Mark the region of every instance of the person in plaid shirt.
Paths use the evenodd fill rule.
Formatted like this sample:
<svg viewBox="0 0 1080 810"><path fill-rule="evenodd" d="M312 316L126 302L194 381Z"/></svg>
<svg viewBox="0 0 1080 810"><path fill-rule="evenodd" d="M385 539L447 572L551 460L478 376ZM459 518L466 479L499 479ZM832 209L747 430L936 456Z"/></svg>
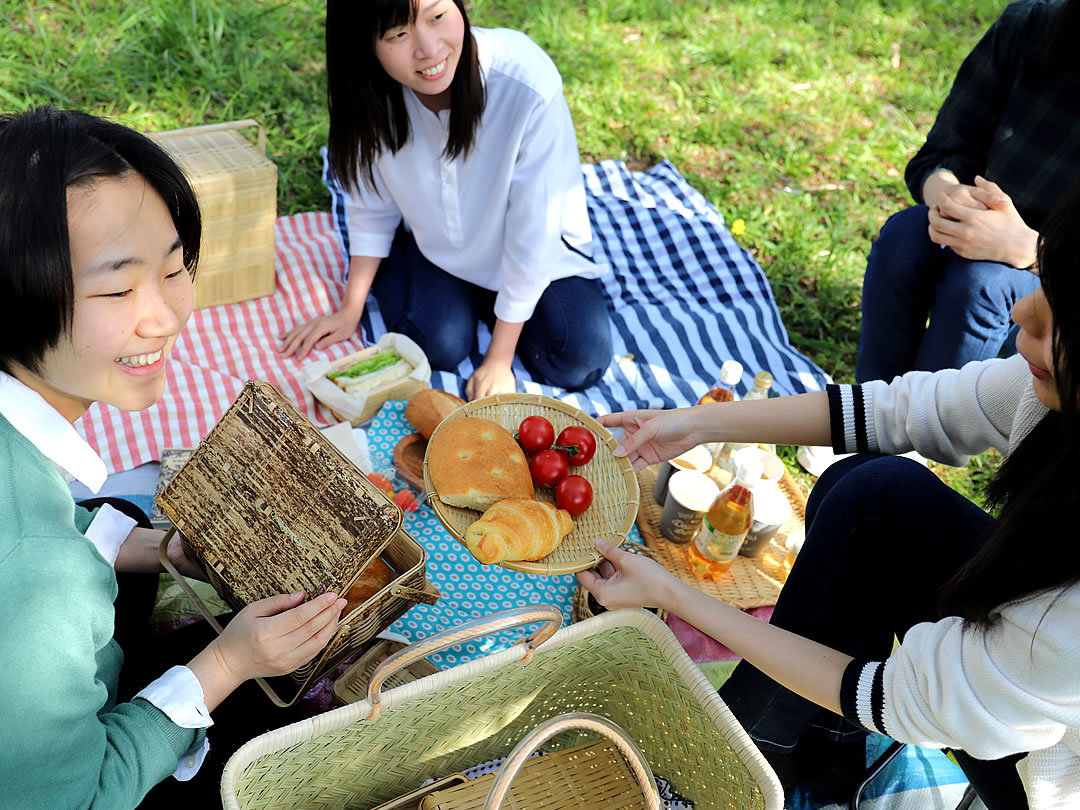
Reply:
<svg viewBox="0 0 1080 810"><path fill-rule="evenodd" d="M1035 247L1040 228L1055 203L1080 175L1080 66L1070 50L1080 30L1080 0L1020 0L1009 5L964 61L926 142L906 167L905 180L917 204L890 217L871 249L864 279L861 332L856 381L888 380L909 370L937 370L997 356L1009 338L1011 305L1038 287Z"/></svg>

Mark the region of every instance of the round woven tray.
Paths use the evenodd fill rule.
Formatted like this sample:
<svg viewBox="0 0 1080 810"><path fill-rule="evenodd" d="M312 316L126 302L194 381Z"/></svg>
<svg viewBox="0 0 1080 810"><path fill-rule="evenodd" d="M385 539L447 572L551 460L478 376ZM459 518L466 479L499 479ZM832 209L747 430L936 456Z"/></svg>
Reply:
<svg viewBox="0 0 1080 810"><path fill-rule="evenodd" d="M593 418L571 406L541 394L497 394L463 405L441 423L464 417L481 417L496 422L513 434L526 416L541 415L550 421L556 433L571 425L583 425L597 437L597 449L594 458L586 464L571 470L591 482L595 498L589 509L574 519L575 527L549 555L536 561L509 561L499 564L508 569L537 575L560 575L574 573L594 567L601 560L594 543L596 539L603 538L616 545L622 545L633 526L638 515L639 497L638 479L629 461L613 455L618 443L606 428ZM425 487L429 495L429 504L451 536L463 543L466 529L482 515L478 511L448 505L442 502L431 481L426 455L423 470ZM536 489L536 499L554 503L553 495L546 490Z"/></svg>
<svg viewBox="0 0 1080 810"><path fill-rule="evenodd" d="M638 523L645 544L656 560L678 578L705 593L741 609L775 605L781 589L787 577L785 540L794 532L803 532L806 502L805 495L786 469L778 484L792 506L792 516L779 530L763 553L756 557L737 556L727 574L717 582L695 578L690 570L686 555L686 545L671 543L658 531L662 507L652 498L657 472L656 465L644 468L638 475L641 489L647 494L641 500Z"/></svg>

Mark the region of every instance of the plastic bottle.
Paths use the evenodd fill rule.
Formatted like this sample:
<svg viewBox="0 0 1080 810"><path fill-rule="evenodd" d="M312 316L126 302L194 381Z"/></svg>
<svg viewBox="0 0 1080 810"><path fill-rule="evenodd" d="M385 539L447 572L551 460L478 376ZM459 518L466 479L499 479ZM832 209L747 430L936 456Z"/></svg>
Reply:
<svg viewBox="0 0 1080 810"><path fill-rule="evenodd" d="M754 386L744 397L745 401L768 399L774 379L771 373L767 371L760 371L755 375L754 382ZM775 445L769 444L764 444L763 446L775 455L776 449Z"/></svg>
<svg viewBox="0 0 1080 810"><path fill-rule="evenodd" d="M729 360L722 363L719 379L715 386L700 399L698 404L702 404L734 401L739 399L734 389L741 379L744 367L737 361Z"/></svg>
<svg viewBox="0 0 1080 810"><path fill-rule="evenodd" d="M738 397L734 389L741 379L744 367L738 361L728 360L722 364L718 381L708 392L699 399L698 404L720 403L736 401ZM720 442L711 442L705 444L713 459L714 463L718 463L722 452L724 443ZM728 471L734 473L733 469Z"/></svg>
<svg viewBox="0 0 1080 810"><path fill-rule="evenodd" d="M759 461L752 460L739 467L734 481L720 493L706 515L701 529L687 550L689 566L695 577L715 581L721 579L728 571L736 557L752 525L753 497L750 484L761 479L763 468Z"/></svg>

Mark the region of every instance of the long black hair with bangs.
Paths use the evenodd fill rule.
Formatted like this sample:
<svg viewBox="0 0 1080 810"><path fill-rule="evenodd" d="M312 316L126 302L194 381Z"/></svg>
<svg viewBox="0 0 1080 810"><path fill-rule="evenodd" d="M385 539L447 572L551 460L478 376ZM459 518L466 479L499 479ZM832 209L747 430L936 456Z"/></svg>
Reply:
<svg viewBox="0 0 1080 810"><path fill-rule="evenodd" d="M387 74L376 57L375 44L390 28L415 23L418 0L327 0L326 41L329 118L329 162L332 175L342 186L356 188L361 178L375 192L374 162L384 148L394 154L409 142L410 126L403 95L404 88ZM484 110L486 98L474 41L463 0L453 0L465 21L462 49L451 88L449 132L444 154L449 159L469 155Z"/></svg>
<svg viewBox="0 0 1080 810"><path fill-rule="evenodd" d="M940 614L962 616L968 625L988 629L996 625L996 608L1008 601L1050 588L1075 585L1080 579L1080 544L1075 540L1073 520L1080 511L1080 483L1075 472L1080 453L1080 320L1075 313L1080 297L1080 254L1076 249L1076 224L1080 219L1080 186L1075 187L1055 207L1040 233L1038 257L1042 286L1053 316L1054 378L1061 405L1059 411L1050 411L1014 450L985 489L989 506L1001 510L982 547L943 589L939 601Z"/></svg>

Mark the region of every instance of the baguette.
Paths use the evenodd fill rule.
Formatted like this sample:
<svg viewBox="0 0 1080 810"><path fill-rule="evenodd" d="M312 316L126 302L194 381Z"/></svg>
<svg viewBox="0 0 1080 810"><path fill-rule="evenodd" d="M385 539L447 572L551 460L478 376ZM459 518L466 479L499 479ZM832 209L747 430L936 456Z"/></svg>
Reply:
<svg viewBox="0 0 1080 810"><path fill-rule="evenodd" d="M447 392L435 389L424 389L413 395L409 400L404 413L406 419L425 439L429 439L442 420L461 405L465 404L463 400Z"/></svg>
<svg viewBox="0 0 1080 810"><path fill-rule="evenodd" d="M489 508L480 519L474 522L466 531L466 547L480 563L489 564L507 561L533 561L549 555L573 529L574 524L568 512L548 503L524 498L510 498L499 501Z"/></svg>

